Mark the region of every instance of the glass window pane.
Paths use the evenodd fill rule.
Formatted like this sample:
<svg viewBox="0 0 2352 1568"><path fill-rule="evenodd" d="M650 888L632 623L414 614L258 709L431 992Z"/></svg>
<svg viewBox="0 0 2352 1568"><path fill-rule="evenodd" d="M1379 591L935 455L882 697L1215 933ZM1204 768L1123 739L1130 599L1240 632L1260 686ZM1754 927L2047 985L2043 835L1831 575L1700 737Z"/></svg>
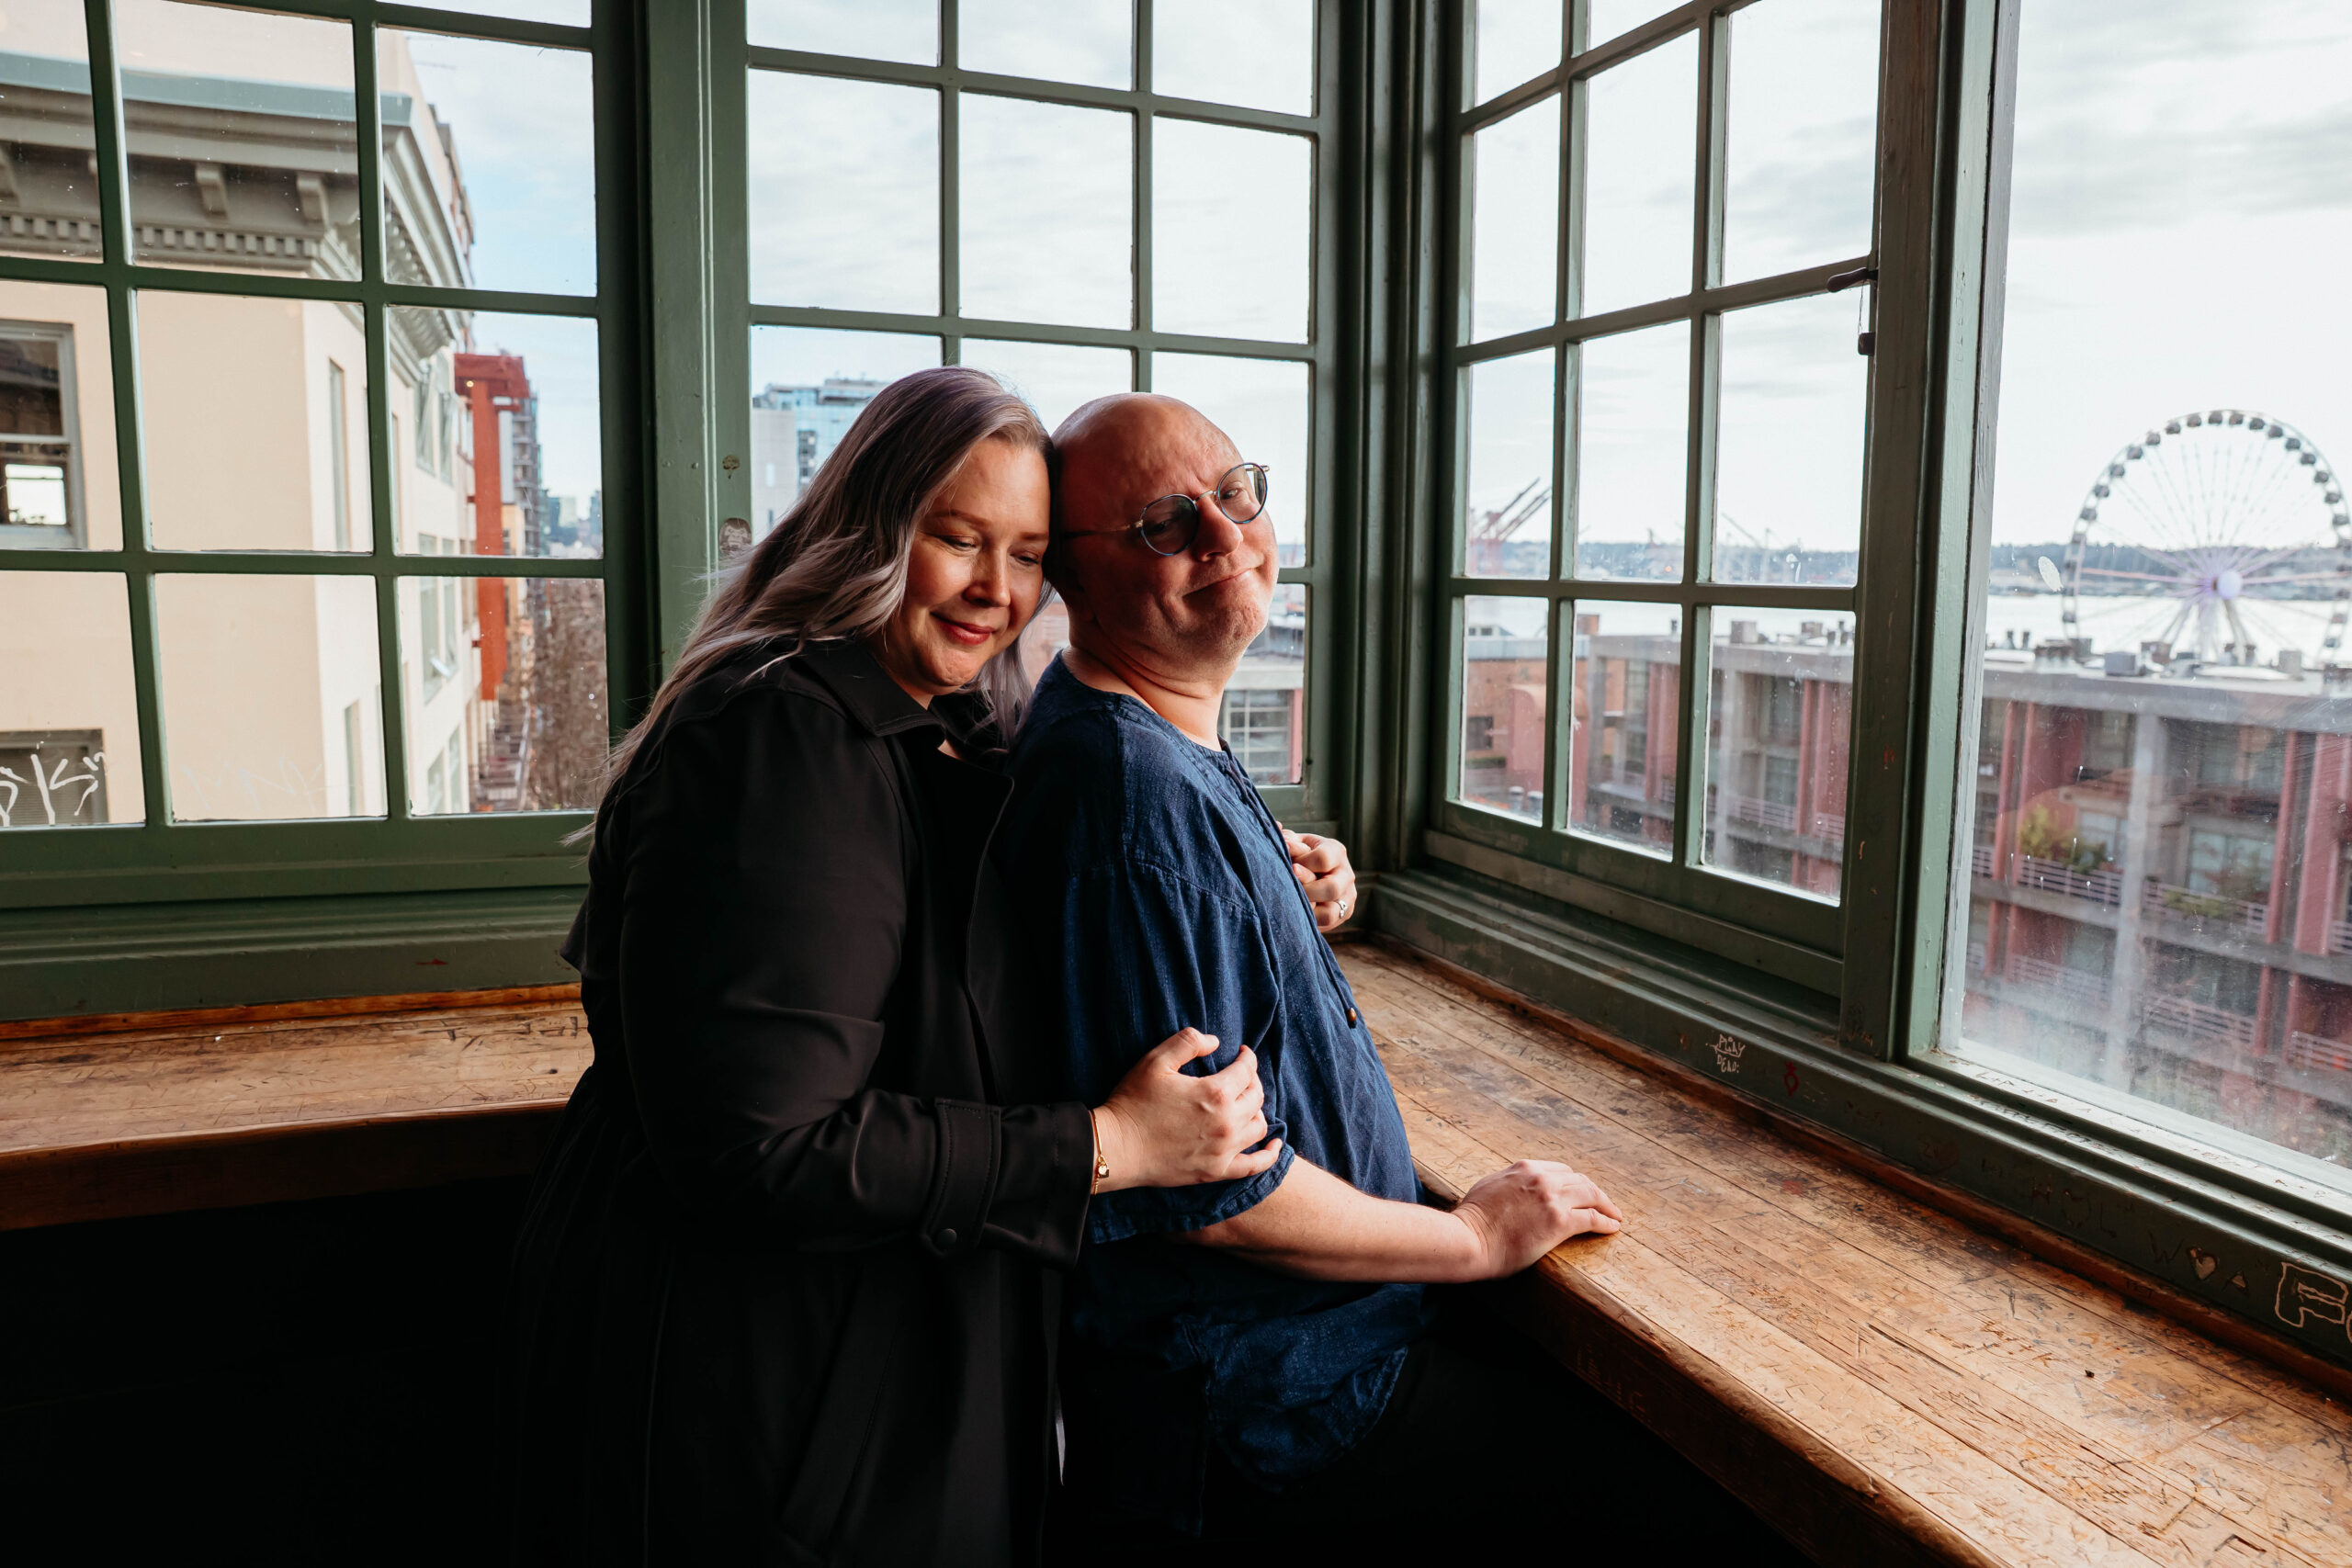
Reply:
<svg viewBox="0 0 2352 1568"><path fill-rule="evenodd" d="M40 547L120 548L121 534L119 470L116 456L109 323L105 293L100 288L0 279L0 549Z"/></svg>
<svg viewBox="0 0 2352 1568"><path fill-rule="evenodd" d="M594 320L419 307L393 307L387 315L391 379L388 406L401 418L401 438L392 467L400 553L596 558L603 552L598 333Z"/></svg>
<svg viewBox="0 0 2352 1568"><path fill-rule="evenodd" d="M1703 864L1748 878L1776 884L1834 901L1840 890L1851 721L1852 617L1829 612L1718 606L1712 609Z"/></svg>
<svg viewBox="0 0 2352 1568"><path fill-rule="evenodd" d="M1857 581L1869 360L1856 352L1856 304L1849 296L1817 296L1728 313L1722 320L1715 490L1714 574L1717 581L1850 584Z"/></svg>
<svg viewBox="0 0 2352 1568"><path fill-rule="evenodd" d="M102 252L96 184L88 165L95 125L88 82L86 22L81 0L50 0L7 8L8 27L0 42L6 51L6 102L11 111L7 149L15 198L0 220L0 253L97 261Z"/></svg>
<svg viewBox="0 0 2352 1568"><path fill-rule="evenodd" d="M1311 225L1314 210L1311 145L1306 138L1160 118L1153 126L1154 328L1161 332L1305 343L1309 322Z"/></svg>
<svg viewBox="0 0 2352 1568"><path fill-rule="evenodd" d="M1542 599L1469 597L1461 602L1464 633L1460 665L1462 716L1457 798L1464 804L1540 824L1544 817L1549 602Z"/></svg>
<svg viewBox="0 0 2352 1568"><path fill-rule="evenodd" d="M1314 113L1316 0L1184 0L1183 5L1159 5L1154 8L1152 90L1163 95L1301 115Z"/></svg>
<svg viewBox="0 0 2352 1568"><path fill-rule="evenodd" d="M1670 8L1659 0L1588 0L1587 48L1608 42Z"/></svg>
<svg viewBox="0 0 2352 1568"><path fill-rule="evenodd" d="M1697 39L1693 33L1600 73L1588 82L1581 314L1588 315L1686 294L1691 288L1697 121Z"/></svg>
<svg viewBox="0 0 2352 1568"><path fill-rule="evenodd" d="M1575 539L1576 576L1671 581L1682 577L1688 468L1690 324L1682 321L1587 342L1577 349Z"/></svg>
<svg viewBox="0 0 2352 1568"><path fill-rule="evenodd" d="M398 583L410 811L414 815L594 808L609 739L603 583L586 579L412 578Z"/></svg>
<svg viewBox="0 0 2352 1568"><path fill-rule="evenodd" d="M763 538L786 513L859 412L885 385L904 374L941 363L941 340L932 336L778 327L753 327L751 335L751 536Z"/></svg>
<svg viewBox="0 0 2352 1568"><path fill-rule="evenodd" d="M1575 604L1566 826L1573 832L1596 837L1663 857L1670 855L1679 773L1680 605L1577 600Z"/></svg>
<svg viewBox="0 0 2352 1568"><path fill-rule="evenodd" d="M596 288L594 131L591 56L582 51L389 29L378 35L379 82L386 151L382 164L388 272L394 282L591 295Z"/></svg>
<svg viewBox="0 0 2352 1568"><path fill-rule="evenodd" d="M360 276L353 53L350 27L343 22L164 0L117 0L115 17L126 132L135 149L150 137L171 148L172 156L132 159L130 199L134 258L141 263L346 279Z"/></svg>
<svg viewBox="0 0 2352 1568"><path fill-rule="evenodd" d="M1133 324L1133 117L1126 113L967 94L959 99L962 315L969 318L1125 328Z"/></svg>
<svg viewBox="0 0 2352 1568"><path fill-rule="evenodd" d="M748 79L750 285L754 300L796 306L932 313L939 309L939 96L934 89L753 71Z"/></svg>
<svg viewBox="0 0 2352 1568"><path fill-rule="evenodd" d="M1265 628L1249 647L1225 692L1218 729L1236 760L1260 785L1296 784L1301 781L1304 761L1305 676L1306 654L1307 589L1302 584L1280 584L1274 592Z"/></svg>
<svg viewBox="0 0 2352 1568"><path fill-rule="evenodd" d="M1880 34L1880 0L1773 0L1732 14L1730 37L1723 276L1727 283L1765 276L1871 251Z"/></svg>
<svg viewBox="0 0 2352 1568"><path fill-rule="evenodd" d="M1153 389L1197 408L1228 435L1245 460L1262 463L1269 470L1268 514L1272 521L1280 564L1295 567L1306 563L1310 528L1310 367L1302 362L1160 353L1152 356Z"/></svg>
<svg viewBox="0 0 2352 1568"><path fill-rule="evenodd" d="M2352 783L2352 705L2341 667L2352 529L2340 466L2352 447L2352 383L2339 370L2352 331L2341 277L2352 225L2339 180L2352 102L2352 31L2337 8L2261 0L2228 8L2225 32L2161 27L2118 49L2120 20L2099 11L2026 0L2018 39L2014 183L1987 600L1977 605L1986 630L1963 926L1955 921L1943 1048L2021 1080L2141 1119L2341 1201L2352 1188L2352 875L2340 844Z"/></svg>
<svg viewBox="0 0 2352 1568"><path fill-rule="evenodd" d="M1467 341L1477 342L1550 324L1557 319L1559 209L1560 100L1555 96L1475 133L1471 139L1471 289Z"/></svg>
<svg viewBox="0 0 2352 1568"><path fill-rule="evenodd" d="M154 579L162 714L171 813L175 821L289 819L383 815L381 714L374 579L364 576L163 574Z"/></svg>
<svg viewBox="0 0 2352 1568"><path fill-rule="evenodd" d="M1125 89L1132 85L1132 0L1079 0L1044 6L1034 0L958 0L959 63L967 70Z"/></svg>
<svg viewBox="0 0 2352 1568"><path fill-rule="evenodd" d="M0 829L141 822L145 812L126 579L119 573L0 571Z"/></svg>
<svg viewBox="0 0 2352 1568"><path fill-rule="evenodd" d="M135 295L147 509L151 539L156 548L365 551L371 547L364 336L359 306L348 303L143 290Z"/></svg>
<svg viewBox="0 0 2352 1568"><path fill-rule="evenodd" d="M1474 73L1470 102L1481 103L1557 65L1561 60L1563 19L1566 8L1561 0L1478 0L1472 14L1476 36L1472 49Z"/></svg>
<svg viewBox="0 0 2352 1568"><path fill-rule="evenodd" d="M1461 419L1467 433L1462 569L1469 576L1541 579L1550 574L1555 393L1555 353L1545 349L1473 366L1464 374Z"/></svg>
<svg viewBox="0 0 2352 1568"><path fill-rule="evenodd" d="M440 8L469 14L510 19L585 27L591 20L590 0L435 0Z"/></svg>
<svg viewBox="0 0 2352 1568"><path fill-rule="evenodd" d="M1105 395L1133 389L1134 358L1129 350L967 338L962 344L961 363L989 371L1029 401L1049 432L1084 403Z"/></svg>
<svg viewBox="0 0 2352 1568"><path fill-rule="evenodd" d="M934 0L746 0L747 40L755 45L924 64L938 63L937 6Z"/></svg>

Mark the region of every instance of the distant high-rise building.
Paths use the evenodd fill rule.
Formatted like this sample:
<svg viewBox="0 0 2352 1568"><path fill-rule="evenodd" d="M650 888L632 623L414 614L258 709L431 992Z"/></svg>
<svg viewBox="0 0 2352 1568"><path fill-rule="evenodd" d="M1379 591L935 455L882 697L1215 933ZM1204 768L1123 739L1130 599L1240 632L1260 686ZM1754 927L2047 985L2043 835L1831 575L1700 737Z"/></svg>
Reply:
<svg viewBox="0 0 2352 1568"><path fill-rule="evenodd" d="M888 383L884 380L831 376L815 386L772 383L752 399L752 533L754 539L763 536L787 511L861 412Z"/></svg>

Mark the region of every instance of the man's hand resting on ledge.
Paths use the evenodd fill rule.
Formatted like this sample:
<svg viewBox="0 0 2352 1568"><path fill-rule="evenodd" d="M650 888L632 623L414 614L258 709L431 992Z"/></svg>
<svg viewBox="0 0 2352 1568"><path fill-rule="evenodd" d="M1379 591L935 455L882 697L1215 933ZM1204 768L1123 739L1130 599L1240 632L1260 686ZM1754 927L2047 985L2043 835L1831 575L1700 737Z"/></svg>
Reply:
<svg viewBox="0 0 2352 1568"><path fill-rule="evenodd" d="M1559 1162L1521 1160L1476 1182L1452 1213L1416 1204L1373 1198L1300 1157L1276 1190L1246 1213L1195 1232L1175 1235L1178 1242L1232 1249L1283 1272L1317 1280L1452 1283L1502 1277L1527 1268L1561 1242L1584 1233L1613 1234L1623 1222L1618 1207L1589 1179Z"/></svg>

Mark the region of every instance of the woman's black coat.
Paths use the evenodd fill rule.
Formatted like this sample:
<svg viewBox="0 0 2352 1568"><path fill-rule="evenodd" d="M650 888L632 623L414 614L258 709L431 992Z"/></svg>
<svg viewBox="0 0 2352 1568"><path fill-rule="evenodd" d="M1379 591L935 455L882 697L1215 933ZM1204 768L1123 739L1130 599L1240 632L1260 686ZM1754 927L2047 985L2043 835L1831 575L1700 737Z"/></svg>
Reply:
<svg viewBox="0 0 2352 1568"><path fill-rule="evenodd" d="M854 639L755 649L693 684L656 725L600 814L586 898L564 953L580 972L595 1051L538 1173L516 1260L520 1543L537 1562L999 1563L1031 1561L1053 1456L1049 1393L1056 1275L1078 1252L1090 1187L1093 1143L1082 1104L1043 1104L1055 1075L1012 996L1011 935L985 849L1010 786L998 773L941 753L940 739L977 716L960 698L917 705Z"/></svg>

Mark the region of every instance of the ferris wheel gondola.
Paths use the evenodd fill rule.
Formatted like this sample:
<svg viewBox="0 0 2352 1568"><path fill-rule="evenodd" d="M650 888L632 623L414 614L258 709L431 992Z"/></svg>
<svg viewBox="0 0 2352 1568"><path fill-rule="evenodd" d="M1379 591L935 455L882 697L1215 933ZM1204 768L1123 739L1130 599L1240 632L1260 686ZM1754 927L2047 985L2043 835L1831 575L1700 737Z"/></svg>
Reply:
<svg viewBox="0 0 2352 1568"><path fill-rule="evenodd" d="M2181 415L2121 447L2093 482L2075 520L2063 574L2063 617L2068 635L2106 651L2155 645L2161 660L2251 666L2291 649L2310 662L2330 663L2340 655L2352 606L2352 515L2347 515L2342 481L2307 435L2267 414L2228 408Z"/></svg>

